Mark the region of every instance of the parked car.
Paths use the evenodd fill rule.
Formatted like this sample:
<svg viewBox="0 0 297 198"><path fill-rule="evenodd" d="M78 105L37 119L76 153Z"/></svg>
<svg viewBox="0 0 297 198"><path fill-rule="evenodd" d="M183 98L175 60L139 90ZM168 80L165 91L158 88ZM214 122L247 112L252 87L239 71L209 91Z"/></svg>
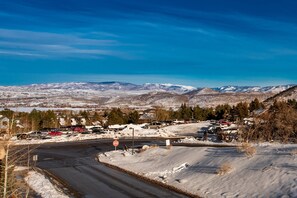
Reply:
<svg viewBox="0 0 297 198"><path fill-rule="evenodd" d="M48 135L53 136L61 136L63 133L59 131L50 131L48 134Z"/></svg>
<svg viewBox="0 0 297 198"><path fill-rule="evenodd" d="M92 133L88 131L85 131L81 132L81 134L88 134Z"/></svg>
<svg viewBox="0 0 297 198"><path fill-rule="evenodd" d="M102 134L100 133L105 133L103 129L99 127L92 127L90 130L93 132L91 133Z"/></svg>
<svg viewBox="0 0 297 198"><path fill-rule="evenodd" d="M86 129L82 127L75 127L74 126L73 131L81 133L86 131Z"/></svg>
<svg viewBox="0 0 297 198"><path fill-rule="evenodd" d="M20 133L16 135L17 139L21 140L22 139L27 139L28 138L28 134L26 133Z"/></svg>
<svg viewBox="0 0 297 198"><path fill-rule="evenodd" d="M34 132L30 132L28 135L28 138L31 139L42 139L42 137L44 137L42 133L39 131L32 131Z"/></svg>

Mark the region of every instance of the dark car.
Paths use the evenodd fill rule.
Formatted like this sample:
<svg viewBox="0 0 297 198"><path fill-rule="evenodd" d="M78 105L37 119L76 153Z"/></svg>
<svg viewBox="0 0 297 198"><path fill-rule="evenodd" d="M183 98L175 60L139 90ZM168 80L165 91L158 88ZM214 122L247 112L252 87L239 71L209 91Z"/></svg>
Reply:
<svg viewBox="0 0 297 198"><path fill-rule="evenodd" d="M28 138L28 134L24 133L21 133L16 135L17 139L21 140L22 139L27 139Z"/></svg>
<svg viewBox="0 0 297 198"><path fill-rule="evenodd" d="M105 133L103 129L99 127L92 127L91 129L92 133L101 134L101 133Z"/></svg>

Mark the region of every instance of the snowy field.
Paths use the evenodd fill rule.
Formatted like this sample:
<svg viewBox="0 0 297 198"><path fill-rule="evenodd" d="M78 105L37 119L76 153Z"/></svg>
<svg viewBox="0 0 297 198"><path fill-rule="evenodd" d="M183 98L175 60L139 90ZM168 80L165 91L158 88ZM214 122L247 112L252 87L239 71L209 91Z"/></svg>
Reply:
<svg viewBox="0 0 297 198"><path fill-rule="evenodd" d="M144 151L132 155L127 151L115 151L99 154L98 157L100 161L114 165L147 177L176 187L199 196L212 198L213 197L297 197L297 145L266 144L262 144L254 145L256 152L252 157L247 157L244 152L239 151L236 147L221 148L213 147L180 147L174 146L169 149L158 147L152 147ZM222 174L218 174L220 169Z"/></svg>
<svg viewBox="0 0 297 198"><path fill-rule="evenodd" d="M57 190L53 184L43 175L35 171L29 171L27 177L25 177L25 180L30 187L39 195L43 198L68 198L68 196Z"/></svg>
<svg viewBox="0 0 297 198"><path fill-rule="evenodd" d="M31 144L40 144L52 142L62 142L79 141L91 139L115 138L132 138L132 127L134 130L134 134L135 138L148 137L178 137L183 136L189 134L196 134L203 127L207 127L209 124L209 122L199 122L201 123L184 124L178 125L174 125L157 129L147 129L141 128L145 125L135 125L131 124L127 125L114 125L109 127L114 128L125 128L121 131L117 132L112 131L108 131L103 134L84 134L76 133L72 135L64 135L53 137L50 139L39 140L39 139L33 140L35 139L29 140L17 140L16 138L12 139L14 144L18 145Z"/></svg>
<svg viewBox="0 0 297 198"><path fill-rule="evenodd" d="M33 170L28 171L28 167L21 166L18 166L14 167L14 172L21 174L16 177L18 178L22 178L29 187L34 190L34 198L37 194L37 197L48 198L67 198L69 197L62 192L49 181L45 176L38 172ZM33 196L29 194L29 197Z"/></svg>

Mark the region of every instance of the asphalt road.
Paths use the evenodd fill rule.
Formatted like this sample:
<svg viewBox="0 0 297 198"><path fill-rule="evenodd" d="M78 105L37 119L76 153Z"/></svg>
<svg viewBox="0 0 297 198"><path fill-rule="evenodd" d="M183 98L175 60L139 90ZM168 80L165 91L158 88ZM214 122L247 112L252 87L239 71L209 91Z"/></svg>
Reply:
<svg viewBox="0 0 297 198"><path fill-rule="evenodd" d="M96 198L105 198L146 197L160 197L162 198L187 197L176 193L162 187L142 181L120 171L112 169L101 164L95 160L96 156L99 152L103 152L114 149L111 140L100 140L96 141L79 143L65 143L41 145L33 152L38 155L38 159L37 166L49 172L64 182L70 187L79 193L75 195L79 197ZM152 141L145 140L141 141L135 141L135 145L141 145ZM119 148L121 148L125 143L128 147L131 142L130 140L126 141L121 141Z"/></svg>

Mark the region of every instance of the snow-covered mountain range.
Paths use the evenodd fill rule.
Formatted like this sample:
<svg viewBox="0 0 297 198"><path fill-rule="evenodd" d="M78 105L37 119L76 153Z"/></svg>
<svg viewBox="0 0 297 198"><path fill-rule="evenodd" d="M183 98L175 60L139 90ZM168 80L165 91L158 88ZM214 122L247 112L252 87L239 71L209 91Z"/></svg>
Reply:
<svg viewBox="0 0 297 198"><path fill-rule="evenodd" d="M85 90L106 91L116 90L121 91L160 91L167 92L180 93L184 93L197 89L197 88L190 86L180 85L170 84L148 83L146 83L142 85L138 85L130 83L122 82L92 82L80 83L76 83L72 82L74 83L60 83L38 84L34 84L26 86L22 86L22 88L27 89L39 90L52 89L74 90Z"/></svg>
<svg viewBox="0 0 297 198"><path fill-rule="evenodd" d="M263 87L257 86L224 86L216 88L213 88L213 89L222 93L242 93L253 92L257 92L268 93L266 92L278 93L287 89L295 85L280 85L278 86L267 86Z"/></svg>
<svg viewBox="0 0 297 198"><path fill-rule="evenodd" d="M0 107L71 107L94 108L126 107L145 108L150 108L154 106L161 106L167 108L178 108L183 102L191 105L210 106L214 106L227 103L233 105L239 102L248 102L256 98L263 101L293 86L293 85L270 86L266 87L252 86L226 86L215 88L198 88L191 86L168 84L148 83L140 85L122 82L83 82L73 83L61 83L35 84L23 86L0 86Z"/></svg>
<svg viewBox="0 0 297 198"><path fill-rule="evenodd" d="M41 90L52 89L75 90L84 90L107 91L113 90L126 91L159 91L177 93L185 93L196 90L201 90L201 87L197 87L182 85L171 84L167 83L168 84L152 83L147 83L140 85L130 83L122 82L80 82L78 83L73 82L69 83L57 83L39 84L35 84L24 86L14 86L12 87L30 90ZM213 88L209 88L215 91L222 93L239 93L256 92L260 92L265 93L270 92L277 93L285 90L295 85L280 85L278 86L267 86L263 87L257 86L225 86Z"/></svg>

